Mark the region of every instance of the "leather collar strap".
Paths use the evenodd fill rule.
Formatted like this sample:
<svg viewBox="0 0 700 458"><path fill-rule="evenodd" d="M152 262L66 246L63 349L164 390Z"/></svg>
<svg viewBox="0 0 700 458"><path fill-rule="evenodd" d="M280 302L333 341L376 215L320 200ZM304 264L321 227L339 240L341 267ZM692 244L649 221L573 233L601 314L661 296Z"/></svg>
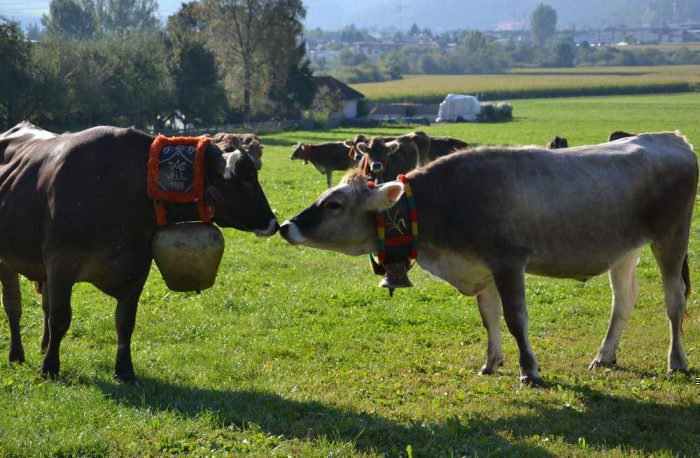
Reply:
<svg viewBox="0 0 700 458"><path fill-rule="evenodd" d="M411 269L417 256L417 246L419 233L418 216L412 189L408 180L404 175L400 175L396 178L404 184L404 193L397 203L389 209L376 213L375 222L377 237L377 261L370 255L374 272L378 275L393 275L398 276L403 275ZM372 190L376 185L371 180L368 184ZM404 272L392 272L398 266Z"/></svg>

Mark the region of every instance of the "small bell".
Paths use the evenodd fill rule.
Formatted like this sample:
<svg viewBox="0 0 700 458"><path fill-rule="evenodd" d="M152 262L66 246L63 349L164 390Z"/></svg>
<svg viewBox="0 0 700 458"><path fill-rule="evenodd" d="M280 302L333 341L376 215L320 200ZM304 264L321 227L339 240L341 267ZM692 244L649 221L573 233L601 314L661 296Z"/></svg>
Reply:
<svg viewBox="0 0 700 458"><path fill-rule="evenodd" d="M398 262L394 263L385 263L386 272L378 287L389 288L390 296L393 296L393 289L400 288L412 287L413 285L407 275L408 269L408 264L405 262Z"/></svg>

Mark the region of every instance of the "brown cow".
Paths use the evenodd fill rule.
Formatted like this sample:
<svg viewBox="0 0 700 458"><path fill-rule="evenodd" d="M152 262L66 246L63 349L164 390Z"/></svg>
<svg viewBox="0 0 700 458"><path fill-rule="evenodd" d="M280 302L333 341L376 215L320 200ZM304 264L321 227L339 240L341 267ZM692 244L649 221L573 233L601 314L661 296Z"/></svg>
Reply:
<svg viewBox="0 0 700 458"><path fill-rule="evenodd" d="M432 137L428 136L425 132L420 131L416 131L400 136L375 136L372 138L381 138L386 142L391 142L400 138L407 138L414 142L416 145L420 165L424 165L435 158L431 157L432 151ZM354 147L360 143L368 143L370 139L363 134L358 134L354 139L346 140L345 144L349 147ZM354 152L356 155L356 160L361 160L361 153L355 149Z"/></svg>
<svg viewBox="0 0 700 458"><path fill-rule="evenodd" d="M359 155L363 156L360 162L360 169L364 175L370 177L379 182L395 179L400 174L404 174L420 165L427 163L430 146L430 138L422 132L415 132L399 137L373 137L366 143L361 141L355 144L355 149Z"/></svg>
<svg viewBox="0 0 700 458"><path fill-rule="evenodd" d="M352 152L354 147L347 146L345 142L330 142L319 144L306 144L298 143L293 146L293 152L290 159L295 160L303 160L305 165L310 161L316 169L321 173L326 175L328 188L332 187L332 172L335 170L343 171L355 166L357 162Z"/></svg>
<svg viewBox="0 0 700 458"><path fill-rule="evenodd" d="M262 166L263 145L260 139L254 133L234 134L220 132L212 137L212 141L217 144L222 151L227 152L233 152L236 150L246 151L253 161L257 170L261 170Z"/></svg>
<svg viewBox="0 0 700 458"><path fill-rule="evenodd" d="M134 379L130 348L138 300L149 272L152 259L150 244L157 227L153 203L147 196L147 165L152 136L136 130L102 126L75 133L56 136L25 122L0 135L0 256L3 288L10 300L5 306L10 321L11 337L10 360L23 362L24 356L19 333L21 307L16 289L17 273L43 283L45 326L41 349L46 352L41 367L41 374L52 376L59 374L59 346L71 322L71 289L76 282L89 282L117 300L116 323L118 345L114 376L122 381ZM214 223L265 236L275 234L278 225L257 179L257 172L250 157L244 153L223 153L211 143L205 153L205 197L215 210Z"/></svg>
<svg viewBox="0 0 700 458"><path fill-rule="evenodd" d="M540 148L482 148L448 155L405 176L410 185L418 221L417 264L444 280L466 295L476 295L481 317L488 334L487 359L480 373L494 374L503 361L500 328L501 311L519 347L521 381L540 385L539 367L529 342L525 290L525 273L584 281L608 270L613 294L612 313L608 331L590 368L616 364L616 350L624 326L638 297L635 269L643 246L650 244L660 270L671 337L668 359L668 371L687 371L688 366L681 340L681 327L690 287L687 250L698 179L698 163L694 151L683 136L669 132L639 135L614 142L552 151ZM291 243L356 255L376 252L377 245L376 212L388 209L400 199L406 186L397 180L371 189L363 176L347 175L341 184L323 193L314 203L281 226L280 234Z"/></svg>
<svg viewBox="0 0 700 458"><path fill-rule="evenodd" d="M453 153L453 152L469 148L470 146L468 143L456 138L444 136L431 136L430 139L429 161L432 161L440 157Z"/></svg>

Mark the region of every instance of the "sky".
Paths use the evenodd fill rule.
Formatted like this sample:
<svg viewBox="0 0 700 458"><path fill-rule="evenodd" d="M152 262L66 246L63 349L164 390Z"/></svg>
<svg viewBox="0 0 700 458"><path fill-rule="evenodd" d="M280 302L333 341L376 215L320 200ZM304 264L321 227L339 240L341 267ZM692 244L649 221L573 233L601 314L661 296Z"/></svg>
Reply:
<svg viewBox="0 0 700 458"><path fill-rule="evenodd" d="M354 24L359 28L384 28L407 30L414 23L423 28L428 27L437 32L458 29L485 29L490 30L510 25L521 28L528 26L530 13L543 0L318 0L303 0L307 10L305 25L308 29L319 27L325 30L339 30L350 24ZM630 0L547 0L559 12L558 28L595 24L599 26L611 20L620 21L625 19L623 15L604 15L604 10L610 11L613 6ZM26 25L31 22L39 22L42 14L47 14L50 0L0 0L0 15L9 17ZM179 9L184 0L159 0L159 11L162 22Z"/></svg>

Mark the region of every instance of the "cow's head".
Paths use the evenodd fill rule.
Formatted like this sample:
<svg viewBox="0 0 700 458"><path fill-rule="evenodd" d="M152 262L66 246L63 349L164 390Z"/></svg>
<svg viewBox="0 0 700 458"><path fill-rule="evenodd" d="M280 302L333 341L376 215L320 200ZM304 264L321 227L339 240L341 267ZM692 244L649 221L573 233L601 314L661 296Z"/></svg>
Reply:
<svg viewBox="0 0 700 458"><path fill-rule="evenodd" d="M304 160L305 165L308 161L306 151L306 145L301 143L298 143L293 146L293 152L290 158L292 160Z"/></svg>
<svg viewBox="0 0 700 458"><path fill-rule="evenodd" d="M257 140L252 141L243 145L244 150L246 151L253 161L255 166L258 171L262 169L262 158L264 145Z"/></svg>
<svg viewBox="0 0 700 458"><path fill-rule="evenodd" d="M280 229L281 235L291 244L297 244L354 255L366 254L376 250L375 212L389 208L398 201L403 192L403 184L397 181L389 182L371 189L368 187L366 178L357 172L351 172L343 178L339 185L324 192L312 205L284 223Z"/></svg>
<svg viewBox="0 0 700 458"><path fill-rule="evenodd" d="M214 222L223 227L231 227L245 231L251 231L260 236L271 236L278 230L278 224L258 180L258 174L253 160L245 150L238 149L231 152L223 152L218 146L210 144L206 152L207 177L206 194L207 199L214 203L215 211Z"/></svg>
<svg viewBox="0 0 700 458"><path fill-rule="evenodd" d="M398 141L385 142L385 140L379 137L373 137L368 143L362 142L356 144L355 147L358 152L363 155L361 169L366 176L381 177L386 167L389 160L389 156L397 151L401 147Z"/></svg>
<svg viewBox="0 0 700 458"><path fill-rule="evenodd" d="M363 154L357 150L356 146L360 143L367 143L368 141L367 137L362 134L357 134L354 139L349 139L343 142L344 146L348 148L348 152L349 156L353 161L358 162L363 158Z"/></svg>

